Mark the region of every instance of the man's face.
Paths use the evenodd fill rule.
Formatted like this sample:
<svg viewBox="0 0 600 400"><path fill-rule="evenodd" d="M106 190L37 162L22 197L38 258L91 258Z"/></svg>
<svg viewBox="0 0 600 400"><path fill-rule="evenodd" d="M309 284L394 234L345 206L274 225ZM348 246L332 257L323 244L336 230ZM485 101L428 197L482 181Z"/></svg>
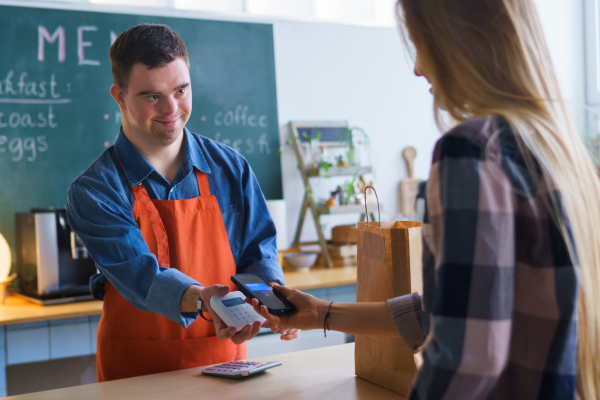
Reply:
<svg viewBox="0 0 600 400"><path fill-rule="evenodd" d="M192 108L192 102L191 83L188 66L183 59L178 58L165 66L150 69L142 63L137 63L133 65L126 93L114 84L111 89L111 93L121 108L124 132L134 144L142 142L154 147L168 146L182 136L183 129L189 118Z"/></svg>

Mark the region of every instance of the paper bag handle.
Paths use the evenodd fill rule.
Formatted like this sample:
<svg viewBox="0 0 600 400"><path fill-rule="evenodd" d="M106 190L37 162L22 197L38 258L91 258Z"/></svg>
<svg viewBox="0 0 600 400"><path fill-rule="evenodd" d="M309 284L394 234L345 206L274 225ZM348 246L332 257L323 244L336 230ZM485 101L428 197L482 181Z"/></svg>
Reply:
<svg viewBox="0 0 600 400"><path fill-rule="evenodd" d="M372 186L366 186L364 191L365 197L364 195L365 209L365 213L367 221L367 226L369 223L369 215L367 207L367 189L372 189L376 196L378 208L379 222L379 228L381 223L380 208L379 203L378 196L374 187Z"/></svg>

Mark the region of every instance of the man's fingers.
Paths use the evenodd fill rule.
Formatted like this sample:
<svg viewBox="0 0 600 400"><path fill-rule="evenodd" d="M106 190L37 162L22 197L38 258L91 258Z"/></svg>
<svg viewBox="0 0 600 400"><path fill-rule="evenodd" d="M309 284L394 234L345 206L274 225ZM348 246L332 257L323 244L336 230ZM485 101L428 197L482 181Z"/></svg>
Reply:
<svg viewBox="0 0 600 400"><path fill-rule="evenodd" d="M236 333L236 328L232 327L227 327L229 328L219 329L216 331L218 339L224 340L232 338Z"/></svg>
<svg viewBox="0 0 600 400"><path fill-rule="evenodd" d="M211 296L215 295L219 295L221 296L225 295L230 292L230 287L226 285L222 285L216 284L204 288L203 293L205 290L207 295L208 294Z"/></svg>
<svg viewBox="0 0 600 400"><path fill-rule="evenodd" d="M251 338L255 337L260 331L261 327L261 322L257 321L255 321L252 327L252 331L250 339Z"/></svg>
<svg viewBox="0 0 600 400"><path fill-rule="evenodd" d="M242 330L236 333L231 338L231 339L234 343L239 345L252 337L253 330L253 326L251 325L246 325Z"/></svg>
<svg viewBox="0 0 600 400"><path fill-rule="evenodd" d="M216 284L203 288L200 295L205 306L210 310L210 300L214 295L223 296L229 293L230 289L228 285L222 285Z"/></svg>

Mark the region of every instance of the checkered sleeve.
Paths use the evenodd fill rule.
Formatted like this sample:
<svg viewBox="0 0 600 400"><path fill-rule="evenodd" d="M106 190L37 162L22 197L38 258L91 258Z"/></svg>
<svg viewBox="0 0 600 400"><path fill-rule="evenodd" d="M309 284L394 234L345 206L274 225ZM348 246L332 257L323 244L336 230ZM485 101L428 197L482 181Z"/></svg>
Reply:
<svg viewBox="0 0 600 400"><path fill-rule="evenodd" d="M424 238L430 242L435 261L435 290L430 310L430 328L423 347L423 365L415 381L409 399L421 399L485 399L493 389L508 362L514 289L515 251L514 209L515 203L511 184L499 164L498 157L485 158L485 145L477 141L477 132L464 132L470 128L462 126L458 131L452 131L443 136L436 145L433 156L433 163L427 189L428 224L423 229Z"/></svg>
<svg viewBox="0 0 600 400"><path fill-rule="evenodd" d="M422 317L421 296L416 292L409 294L394 298L388 300L388 306L392 320L400 336L408 347L414 352L417 352L424 341L424 331L422 321Z"/></svg>

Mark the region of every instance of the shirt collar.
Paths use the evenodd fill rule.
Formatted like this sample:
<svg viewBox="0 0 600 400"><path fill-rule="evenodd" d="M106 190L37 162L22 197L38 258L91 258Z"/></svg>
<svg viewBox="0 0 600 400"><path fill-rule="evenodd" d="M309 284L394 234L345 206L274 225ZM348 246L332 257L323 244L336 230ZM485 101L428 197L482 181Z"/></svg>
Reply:
<svg viewBox="0 0 600 400"><path fill-rule="evenodd" d="M140 183L150 175L155 170L126 137L121 127L114 147L119 162L124 171L130 186L134 186ZM197 142L187 128L184 128L184 152L182 164L180 172L184 178L193 171L193 166L202 172L209 173L211 172L205 157Z"/></svg>
<svg viewBox="0 0 600 400"><path fill-rule="evenodd" d="M186 177L192 171L192 167L196 167L200 172L211 173L211 171L204 154L201 149L198 143L193 134L189 132L188 128L184 128L185 147L184 152L182 168L183 166Z"/></svg>

